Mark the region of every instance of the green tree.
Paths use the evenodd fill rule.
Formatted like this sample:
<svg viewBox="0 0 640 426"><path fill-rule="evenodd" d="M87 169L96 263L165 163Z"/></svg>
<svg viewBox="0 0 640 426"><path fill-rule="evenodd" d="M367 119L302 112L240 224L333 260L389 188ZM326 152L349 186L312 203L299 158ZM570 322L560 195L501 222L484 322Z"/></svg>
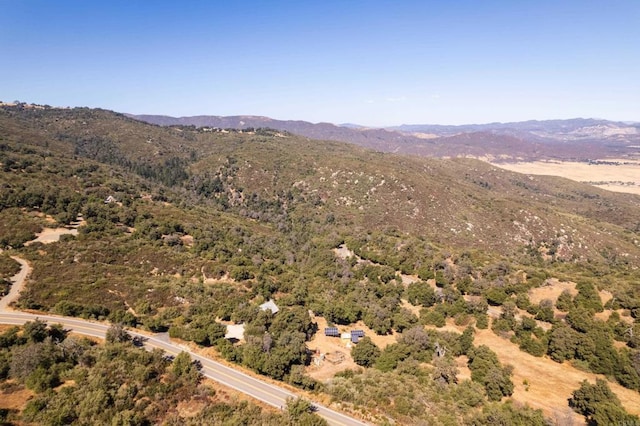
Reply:
<svg viewBox="0 0 640 426"><path fill-rule="evenodd" d="M380 335L384 335L389 334L392 330L392 313L390 309L379 305L373 305L366 310L363 314L363 322L370 328Z"/></svg>
<svg viewBox="0 0 640 426"><path fill-rule="evenodd" d="M108 316L108 320L113 323L121 324L126 326L135 327L138 322L138 318L130 312L123 309L118 309L120 310L115 310L111 312Z"/></svg>
<svg viewBox="0 0 640 426"><path fill-rule="evenodd" d="M489 317L486 313L484 314L477 314L475 315L476 321L476 327L479 329L487 329L489 326Z"/></svg>
<svg viewBox="0 0 640 426"><path fill-rule="evenodd" d="M569 290L564 289L558 297L556 303L556 308L563 312L568 312L574 307L573 298Z"/></svg>
<svg viewBox="0 0 640 426"><path fill-rule="evenodd" d="M226 331L226 326L222 324L218 323L212 320L208 325L206 330L207 334L208 344L211 345L221 338L224 338Z"/></svg>
<svg viewBox="0 0 640 426"><path fill-rule="evenodd" d="M45 340L49 335L46 322L36 319L36 320L25 323L23 327L23 335L31 342L41 342Z"/></svg>
<svg viewBox="0 0 640 426"><path fill-rule="evenodd" d="M188 353L183 351L174 358L171 366L171 370L174 375L178 378L183 379L196 385L200 379L200 372L196 364L192 361L191 357Z"/></svg>
<svg viewBox="0 0 640 426"><path fill-rule="evenodd" d="M412 312L405 308L401 308L393 317L393 327L398 333L402 333L406 329L411 327L418 323L418 319Z"/></svg>
<svg viewBox="0 0 640 426"><path fill-rule="evenodd" d="M586 309L582 307L575 307L568 312L565 318L565 320L573 329L582 333L586 333L590 331L594 325L593 317L593 313Z"/></svg>
<svg viewBox="0 0 640 426"><path fill-rule="evenodd" d="M469 351L469 360L468 365L471 371L471 376L472 380L482 384L490 400L498 401L504 396L510 396L513 392L513 384L510 378L512 372L510 367L502 367L495 353L485 345L482 345Z"/></svg>
<svg viewBox="0 0 640 426"><path fill-rule="evenodd" d="M292 384L305 390L313 391L319 389L322 385L322 383L306 375L305 374L304 366L300 365L294 365L289 373L288 382Z"/></svg>
<svg viewBox="0 0 640 426"><path fill-rule="evenodd" d="M598 373L609 375L614 375L620 364L618 352L615 348L613 340L610 333L605 324L596 320L596 326L586 336L592 339L595 345L593 356L586 358L592 371Z"/></svg>
<svg viewBox="0 0 640 426"><path fill-rule="evenodd" d="M595 384L591 384L585 380L581 384L580 388L574 391L569 401L569 406L575 411L583 415L590 424L600 425L619 424L634 424L640 420L637 416L633 416L628 414L621 405L620 401L616 395L612 392L605 380L597 378Z"/></svg>
<svg viewBox="0 0 640 426"><path fill-rule="evenodd" d="M488 303L495 306L502 305L508 297L504 289L496 287L492 287L485 293Z"/></svg>
<svg viewBox="0 0 640 426"><path fill-rule="evenodd" d="M435 292L431 286L427 283L423 281L417 281L408 285L406 292L407 296L407 300L414 305L420 305L424 307L428 307L432 306L436 303L437 299Z"/></svg>
<svg viewBox="0 0 640 426"><path fill-rule="evenodd" d="M28 388L40 393L57 386L61 383L59 375L55 369L39 366L26 378L25 383Z"/></svg>
<svg viewBox="0 0 640 426"><path fill-rule="evenodd" d="M387 346L377 359L375 366L378 370L385 372L391 371L397 367L400 362L408 358L412 353L411 349L408 345L401 343L395 343Z"/></svg>
<svg viewBox="0 0 640 426"><path fill-rule="evenodd" d="M0 334L0 349L5 348L9 348L12 346L26 343L26 339L23 335L21 338L18 334L20 329L17 327L12 327L7 329L4 333Z"/></svg>
<svg viewBox="0 0 640 426"><path fill-rule="evenodd" d="M554 325L549 334L549 340L547 353L555 362L561 362L572 359L576 356L576 351L580 338L579 334L571 328L565 325Z"/></svg>
<svg viewBox="0 0 640 426"><path fill-rule="evenodd" d="M420 318L421 322L427 325L433 325L439 328L446 326L446 319L444 314L440 311L433 308L428 309L422 308Z"/></svg>
<svg viewBox="0 0 640 426"><path fill-rule="evenodd" d="M287 309L283 309L273 318L271 326L269 328L269 332L277 336L286 332L297 332L304 333L307 339L310 339L316 331L317 326L311 319L309 315L308 310L301 306L298 306Z"/></svg>
<svg viewBox="0 0 640 426"><path fill-rule="evenodd" d="M530 307L531 303L527 293L526 292L522 292L517 295L515 301L516 305L519 309L526 310Z"/></svg>
<svg viewBox="0 0 640 426"><path fill-rule="evenodd" d="M461 335L459 339L461 351L461 354L467 354L469 350L473 347L474 336L475 332L474 328L472 326L468 326Z"/></svg>
<svg viewBox="0 0 640 426"><path fill-rule="evenodd" d="M536 314L536 319L547 322L552 323L554 320L554 308L553 301L549 299L545 299L540 302L539 307Z"/></svg>
<svg viewBox="0 0 640 426"><path fill-rule="evenodd" d="M125 329L123 325L119 323L111 325L107 330L105 338L108 343L121 343L126 342L131 340L131 337Z"/></svg>
<svg viewBox="0 0 640 426"><path fill-rule="evenodd" d="M286 404L286 412L292 424L304 426L324 426L328 424L325 420L314 414L315 408L311 402L302 398L288 398Z"/></svg>
<svg viewBox="0 0 640 426"><path fill-rule="evenodd" d="M578 293L574 299L575 306L584 308L592 313L599 312L603 312L603 306L599 294L597 290L593 284L589 282L579 282L576 287L578 291Z"/></svg>
<svg viewBox="0 0 640 426"><path fill-rule="evenodd" d="M325 309L324 314L328 321L337 324L350 324L356 322L360 317L360 313L357 308L357 307L343 301L333 300Z"/></svg>
<svg viewBox="0 0 640 426"><path fill-rule="evenodd" d="M373 342L369 337L365 336L351 349L351 354L353 359L356 364L366 367L371 367L377 360L381 353L380 349Z"/></svg>
<svg viewBox="0 0 640 426"><path fill-rule="evenodd" d="M520 339L519 348L525 352L538 357L542 357L547 351L547 344L546 340L540 340L532 338L530 334L521 337Z"/></svg>

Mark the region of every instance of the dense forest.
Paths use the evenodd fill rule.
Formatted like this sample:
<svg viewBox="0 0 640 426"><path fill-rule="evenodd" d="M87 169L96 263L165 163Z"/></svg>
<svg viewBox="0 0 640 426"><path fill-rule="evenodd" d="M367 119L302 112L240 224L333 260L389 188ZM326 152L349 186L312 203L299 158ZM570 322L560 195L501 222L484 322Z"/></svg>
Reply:
<svg viewBox="0 0 640 426"><path fill-rule="evenodd" d="M514 401L516 364L501 362L501 348L480 343L475 336L489 331L526 354L599 376L582 384L564 399L564 406L594 425L637 420L640 397L640 214L640 197L611 193L563 179L522 176L470 159L435 160L381 154L345 144L314 141L267 129L207 133L193 127L162 127L145 124L108 111L87 109L36 109L21 106L0 108L0 221L0 292L6 292L18 265L8 256L19 253L34 268L17 308L89 318L161 333L213 350L221 358L290 385L372 423L447 424L562 424L552 413ZM184 400L216 400L191 364L177 357L173 362L120 341L99 345L65 336L62 330L30 324L22 330L8 329L0 338L0 393L26 387L36 395L20 413L3 411L4 419L56 424L101 422L109 415L121 423L216 424L212 419L231 419L226 424L292 422L291 416L303 416L311 425L320 420L296 406L287 413L269 413L249 404L212 404L187 421L176 415L175 406ZM364 327L368 334L346 353L358 367L343 369L327 380L309 375L313 354L307 345L320 331L317 318L337 327ZM53 246L38 243L26 245L42 227L65 226L81 218L78 237L66 236ZM118 363L136 364L136 377L120 377L104 389L97 379L107 371L118 374ZM225 339L226 324L244 324L244 337L240 341ZM635 406L622 402L609 386L623 387L636 393ZM559 282L565 286L558 296L540 299L533 296ZM271 299L281 308L276 314L259 306ZM91 395L96 404L77 404L80 395ZM17 366L28 353L34 358L31 366ZM375 344L380 335L394 338L390 344ZM63 350L68 343L78 352L72 356ZM159 396L171 403L158 406Z"/></svg>

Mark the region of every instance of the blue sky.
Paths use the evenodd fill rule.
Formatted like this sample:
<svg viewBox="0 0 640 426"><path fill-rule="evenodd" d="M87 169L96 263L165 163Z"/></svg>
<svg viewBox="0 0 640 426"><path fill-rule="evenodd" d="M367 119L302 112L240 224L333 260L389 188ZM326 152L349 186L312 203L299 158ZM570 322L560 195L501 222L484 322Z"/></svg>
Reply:
<svg viewBox="0 0 640 426"><path fill-rule="evenodd" d="M582 117L640 121L640 0L548 0L336 1L65 1L0 0L0 100L32 102L57 106L81 106L100 107L123 112L174 115L263 115L275 118L382 126L408 123L460 124Z"/></svg>

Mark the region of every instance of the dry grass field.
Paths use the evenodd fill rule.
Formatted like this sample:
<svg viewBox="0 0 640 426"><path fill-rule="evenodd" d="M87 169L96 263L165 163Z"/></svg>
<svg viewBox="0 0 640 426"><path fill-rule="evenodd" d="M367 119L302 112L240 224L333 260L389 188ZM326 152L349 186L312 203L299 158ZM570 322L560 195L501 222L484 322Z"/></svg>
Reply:
<svg viewBox="0 0 640 426"><path fill-rule="evenodd" d="M494 349L502 363L512 365L514 369L512 379L515 386L514 393L512 397L515 401L528 404L532 407L542 409L546 416L554 416L563 411L572 392L578 388L584 379L594 384L596 378L602 376L578 370L567 363L559 364L546 357L541 358L530 355L520 350L518 346L505 339L498 336L490 330L477 330L474 344L479 345L486 345ZM633 414L640 414L640 393L623 387L615 383L609 382L612 391L618 396L626 410ZM582 419L580 416L576 416L576 420Z"/></svg>
<svg viewBox="0 0 640 426"><path fill-rule="evenodd" d="M576 425L585 424L584 417L570 410L567 402L573 391L580 387L580 383L584 380L594 383L596 378L604 378L604 376L578 370L567 362L560 364L546 357L536 357L520 350L517 345L504 338L497 335L489 329L476 331L474 342L476 346L485 345L493 349L496 353L501 363L511 365L513 369L514 392L511 399L520 404L525 404L535 409L541 409L546 417L555 420L558 425L572 424ZM610 381L608 383L613 392L617 395L628 412L634 414L640 414L640 394ZM466 357L459 357L457 360L459 371L458 379L470 378L470 374L466 364ZM456 326L450 318L446 326L438 330L455 331L461 333L465 328Z"/></svg>
<svg viewBox="0 0 640 426"><path fill-rule="evenodd" d="M14 387L10 385L5 386L3 389L0 389L0 409L16 410L19 411L23 410L29 400L33 398L34 392L17 384L13 383Z"/></svg>
<svg viewBox="0 0 640 426"><path fill-rule="evenodd" d="M551 300L555 303L562 292L566 290L570 292L573 297L579 292L576 289L576 283L572 282L563 282L553 278L548 280L548 285L535 288L529 291L529 298L532 303L538 304L543 300L547 299Z"/></svg>
<svg viewBox="0 0 640 426"><path fill-rule="evenodd" d="M609 162L619 162L619 165L609 164L591 164L580 162L543 161L493 164L497 167L524 174L558 176L581 182L588 183L606 190L617 192L640 194L640 160L621 160L610 159Z"/></svg>

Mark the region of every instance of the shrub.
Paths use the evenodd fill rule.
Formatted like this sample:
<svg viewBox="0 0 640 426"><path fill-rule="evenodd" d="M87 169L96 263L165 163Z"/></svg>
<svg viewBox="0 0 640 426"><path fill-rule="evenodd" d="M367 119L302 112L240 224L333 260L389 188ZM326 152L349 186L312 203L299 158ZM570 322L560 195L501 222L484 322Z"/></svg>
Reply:
<svg viewBox="0 0 640 426"><path fill-rule="evenodd" d="M501 288L493 287L486 292L485 295L489 304L495 306L502 305L508 297L505 291Z"/></svg>
<svg viewBox="0 0 640 426"><path fill-rule="evenodd" d="M476 321L476 327L479 329L487 329L489 326L489 316L486 314L477 314L475 315Z"/></svg>
<svg viewBox="0 0 640 426"><path fill-rule="evenodd" d="M444 327L446 324L445 316L440 312L432 309L423 313L421 310L421 319L424 324L429 325L433 325L437 327Z"/></svg>

